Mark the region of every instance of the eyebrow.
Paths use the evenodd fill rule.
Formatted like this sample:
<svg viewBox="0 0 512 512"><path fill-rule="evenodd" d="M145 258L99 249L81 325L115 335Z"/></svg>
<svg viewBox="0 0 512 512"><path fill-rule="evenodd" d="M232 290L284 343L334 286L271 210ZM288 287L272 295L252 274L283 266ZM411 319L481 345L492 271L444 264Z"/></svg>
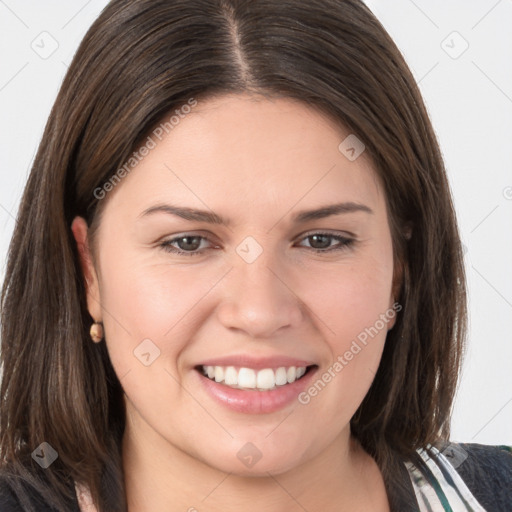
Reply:
<svg viewBox="0 0 512 512"><path fill-rule="evenodd" d="M173 215L188 220L220 225L228 227L232 225L231 220L226 219L211 211L201 210L167 204L160 204L151 207L143 211L138 217L141 218L158 212ZM295 214L292 218L292 224L304 223L308 221L320 219L335 215L357 212L365 212L372 215L374 210L363 204L351 202L344 202L327 205L314 209L301 211Z"/></svg>

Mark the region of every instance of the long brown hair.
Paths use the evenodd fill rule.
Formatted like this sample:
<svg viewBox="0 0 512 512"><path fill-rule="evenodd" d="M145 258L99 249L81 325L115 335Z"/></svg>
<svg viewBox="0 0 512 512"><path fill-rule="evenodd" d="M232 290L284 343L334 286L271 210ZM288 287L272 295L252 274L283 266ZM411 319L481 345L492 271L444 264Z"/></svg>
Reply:
<svg viewBox="0 0 512 512"><path fill-rule="evenodd" d="M0 452L3 468L31 483L59 511L69 510L70 481L88 484L99 511L121 512L126 510L121 454L121 442L125 419L122 387L111 365L105 343L93 344L87 332L92 321L86 306L84 280L70 226L75 215L83 216L90 226L98 224L103 204L94 192L122 167L144 137L162 118L192 98L201 101L214 95L244 92L297 99L329 115L362 140L385 189L397 271L403 280L397 299L403 309L387 338L381 364L370 390L351 421L352 432L381 467L392 506L396 508L404 491L398 470L401 459L415 460L415 450L449 437L450 415L461 361L466 323L466 294L462 252L453 205L440 151L417 85L397 47L369 9L358 0L112 0L89 29L70 66L50 116L23 195L10 247L1 300L1 348L3 375L0 393ZM29 456L44 440L58 452L58 459L44 471Z"/></svg>

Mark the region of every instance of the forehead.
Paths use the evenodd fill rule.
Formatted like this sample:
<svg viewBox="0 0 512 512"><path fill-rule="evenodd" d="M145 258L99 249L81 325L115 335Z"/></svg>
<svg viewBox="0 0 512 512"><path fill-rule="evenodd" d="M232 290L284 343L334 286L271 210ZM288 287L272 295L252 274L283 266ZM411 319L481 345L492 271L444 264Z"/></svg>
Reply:
<svg viewBox="0 0 512 512"><path fill-rule="evenodd" d="M163 124L149 135L146 141L152 148L114 190L111 198L113 203L122 196L123 202L141 211L153 203L171 200L193 207L221 208L228 217L230 208L239 215L240 211L268 213L274 218L277 204L283 211L300 203L300 207L345 201L356 201L370 203L377 208L382 201L382 188L370 161L364 152L352 162L338 147L351 134L342 125L307 104L288 98L271 99L244 95L226 95L200 101L186 114L175 116L173 126ZM164 124L172 113L163 119Z"/></svg>

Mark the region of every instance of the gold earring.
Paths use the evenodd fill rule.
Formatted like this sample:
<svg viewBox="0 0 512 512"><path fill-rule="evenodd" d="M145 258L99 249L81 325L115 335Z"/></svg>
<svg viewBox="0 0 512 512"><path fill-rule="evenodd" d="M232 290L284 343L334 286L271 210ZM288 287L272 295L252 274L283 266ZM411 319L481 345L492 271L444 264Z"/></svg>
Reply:
<svg viewBox="0 0 512 512"><path fill-rule="evenodd" d="M104 335L102 323L98 322L94 322L91 326L90 331L90 335L91 339L95 342L100 342L103 338Z"/></svg>

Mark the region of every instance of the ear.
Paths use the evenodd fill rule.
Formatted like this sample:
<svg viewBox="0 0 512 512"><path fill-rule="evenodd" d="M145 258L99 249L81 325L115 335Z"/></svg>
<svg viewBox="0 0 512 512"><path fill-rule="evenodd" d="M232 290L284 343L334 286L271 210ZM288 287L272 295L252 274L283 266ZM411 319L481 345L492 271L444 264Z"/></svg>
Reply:
<svg viewBox="0 0 512 512"><path fill-rule="evenodd" d="M388 330L391 330L395 325L397 316L397 312L401 310L401 305L399 309L393 306L396 304L402 288L404 276L404 262L395 262L394 268L392 288L390 296L389 309L394 311L394 315L392 317L388 322Z"/></svg>
<svg viewBox="0 0 512 512"><path fill-rule="evenodd" d="M394 254L394 263L392 287L389 306L395 313L390 321L388 321L388 330L392 329L396 322L397 313L402 310L403 306L397 302L399 297L400 297L406 278L405 274L408 273L407 263L405 260L405 252L403 252L403 258L397 258ZM413 223L409 221L402 225L401 234L406 241L411 240L413 229ZM397 307L393 307L396 303Z"/></svg>
<svg viewBox="0 0 512 512"><path fill-rule="evenodd" d="M102 322L102 313L100 297L98 277L94 265L89 245L88 234L88 228L87 223L83 217L76 216L71 224L71 228L76 242L80 260L81 267L85 281L87 298L88 311L95 322Z"/></svg>

